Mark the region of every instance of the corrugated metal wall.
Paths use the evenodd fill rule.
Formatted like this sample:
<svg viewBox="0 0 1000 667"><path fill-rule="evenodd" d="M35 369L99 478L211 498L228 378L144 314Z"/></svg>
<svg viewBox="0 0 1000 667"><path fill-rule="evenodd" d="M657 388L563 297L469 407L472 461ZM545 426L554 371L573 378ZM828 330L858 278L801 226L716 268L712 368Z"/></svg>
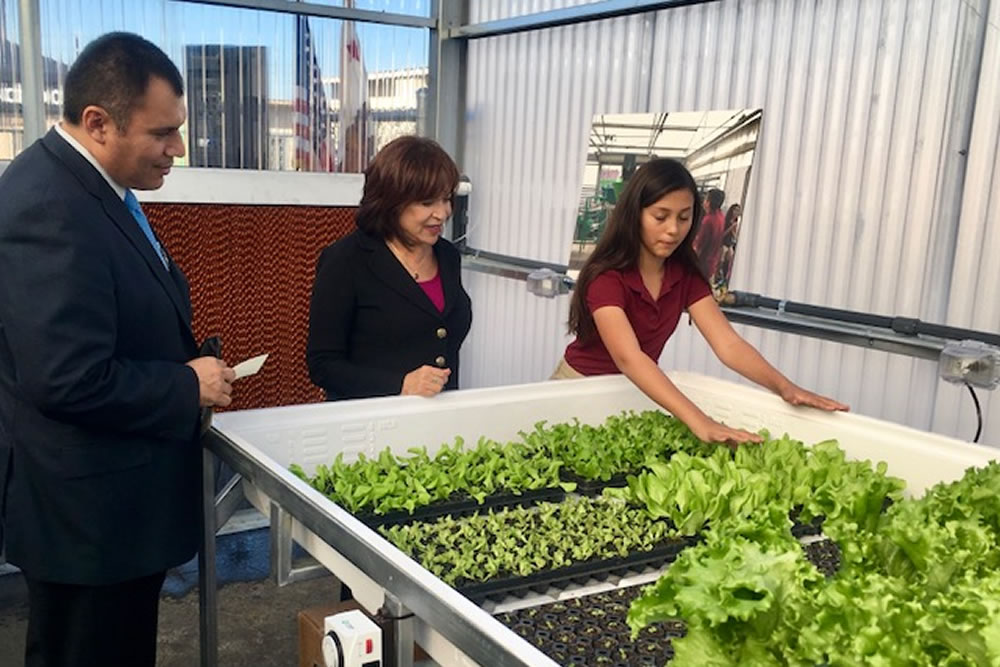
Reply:
<svg viewBox="0 0 1000 667"><path fill-rule="evenodd" d="M958 307L971 283L997 285L996 262L978 254L984 246L1000 249L997 226L987 213L1000 204L998 177L992 176L993 200L986 197L980 175L976 201L962 186L974 103L991 107L978 115L972 166L997 175L998 68L983 68L982 89L977 93L987 0L724 0L706 4L477 41L470 43L465 166L475 185L470 243L483 249L563 263L567 261L589 125L592 113L763 107L764 118L732 283L735 289L844 308L997 329L1000 304ZM969 398L939 387L935 363L750 328L740 331L793 380L848 401L860 412L970 438L974 426ZM524 293L524 283L469 273L477 320L462 357L465 387L542 379L550 372L563 348L567 298L544 302ZM730 377L692 328L682 324L662 359L663 366ZM534 1L505 3L472 1L471 21L478 22L583 3ZM983 269L951 278L956 262L967 259ZM963 406L934 415L936 400L950 397ZM995 1L986 54L997 50ZM984 440L1000 444L1000 425L991 424Z"/></svg>
<svg viewBox="0 0 1000 667"><path fill-rule="evenodd" d="M1000 1L993 0L990 4L982 62L979 91L976 102L958 236L954 270L951 276L947 318L949 324L991 331L1000 331L1000 202ZM974 407L965 389L941 383L937 390L933 429L944 432L971 433ZM995 391L980 395L987 418L984 427L983 441L994 444L1000 443L1000 395Z"/></svg>

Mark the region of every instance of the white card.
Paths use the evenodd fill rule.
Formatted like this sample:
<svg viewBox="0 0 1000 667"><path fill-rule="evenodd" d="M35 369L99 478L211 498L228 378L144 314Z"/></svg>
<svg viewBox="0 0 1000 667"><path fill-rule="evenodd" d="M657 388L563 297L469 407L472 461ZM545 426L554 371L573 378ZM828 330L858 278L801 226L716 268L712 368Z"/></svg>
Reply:
<svg viewBox="0 0 1000 667"><path fill-rule="evenodd" d="M246 360L234 366L233 369L236 375L235 380L240 378L256 374L260 370L267 358L269 354L263 354Z"/></svg>

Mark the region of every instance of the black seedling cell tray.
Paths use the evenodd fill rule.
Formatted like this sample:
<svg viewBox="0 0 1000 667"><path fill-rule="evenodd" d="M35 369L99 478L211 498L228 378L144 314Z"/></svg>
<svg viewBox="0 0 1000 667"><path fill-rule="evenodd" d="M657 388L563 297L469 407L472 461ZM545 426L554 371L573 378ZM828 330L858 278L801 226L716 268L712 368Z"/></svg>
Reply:
<svg viewBox="0 0 1000 667"><path fill-rule="evenodd" d="M803 545L802 547L807 558L824 576L829 577L833 576L839 569L841 561L841 552L838 545L833 540L825 539Z"/></svg>
<svg viewBox="0 0 1000 667"><path fill-rule="evenodd" d="M814 517L810 522L806 523L801 522L798 518L802 510L802 506L795 506L789 513L789 518L793 523L791 528L791 532L794 537L798 538L820 534L825 517L821 516Z"/></svg>
<svg viewBox="0 0 1000 667"><path fill-rule="evenodd" d="M500 509L512 507L529 507L542 502L561 502L567 494L560 488L541 489L525 491L519 495L510 493L488 495L481 504L476 499L464 495L460 498L451 499L416 508L412 514L404 510L396 511L381 515L370 512L356 513L354 516L370 527L385 527L419 521L432 521L448 515L457 518L492 509Z"/></svg>
<svg viewBox="0 0 1000 667"><path fill-rule="evenodd" d="M676 621L662 622L646 626L634 642L631 638L626 617L630 604L641 592L642 587L636 586L496 615L498 619L561 665L577 667L626 667L650 665L662 666L673 657L672 639L684 637L686 631L684 625Z"/></svg>
<svg viewBox="0 0 1000 667"><path fill-rule="evenodd" d="M623 487L627 485L627 476L631 474L637 474L637 472L625 472L613 475L606 481L598 479L587 479L567 469L561 469L559 474L560 478L563 482L569 482L577 484L575 492L581 495L590 496L594 496L598 495L606 488Z"/></svg>
<svg viewBox="0 0 1000 667"><path fill-rule="evenodd" d="M453 585L460 593L477 602L487 599L499 600L509 595L525 596L531 592L543 593L550 587L565 588L574 584L583 584L591 579L604 580L611 576L623 576L630 572L640 572L649 567L660 567L674 561L683 549L698 542L698 538L678 538L662 542L649 551L632 553L627 556L604 559L595 559L563 567L541 571L529 575L501 577L485 582L457 582Z"/></svg>

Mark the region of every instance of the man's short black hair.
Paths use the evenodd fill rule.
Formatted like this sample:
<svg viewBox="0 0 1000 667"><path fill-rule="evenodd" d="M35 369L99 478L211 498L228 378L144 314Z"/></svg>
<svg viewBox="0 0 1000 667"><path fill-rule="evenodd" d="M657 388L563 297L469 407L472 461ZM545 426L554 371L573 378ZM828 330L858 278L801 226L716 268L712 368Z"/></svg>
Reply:
<svg viewBox="0 0 1000 667"><path fill-rule="evenodd" d="M63 116L70 124L79 125L84 108L91 105L99 106L107 111L119 129L124 130L136 105L146 92L151 78L155 76L164 79L178 96L183 95L183 80L176 66L160 48L138 35L124 32L114 32L103 35L87 45L68 71L65 82Z"/></svg>
<svg viewBox="0 0 1000 667"><path fill-rule="evenodd" d="M722 208L725 198L725 192L719 189L713 188L708 191L707 197L711 210L716 211Z"/></svg>

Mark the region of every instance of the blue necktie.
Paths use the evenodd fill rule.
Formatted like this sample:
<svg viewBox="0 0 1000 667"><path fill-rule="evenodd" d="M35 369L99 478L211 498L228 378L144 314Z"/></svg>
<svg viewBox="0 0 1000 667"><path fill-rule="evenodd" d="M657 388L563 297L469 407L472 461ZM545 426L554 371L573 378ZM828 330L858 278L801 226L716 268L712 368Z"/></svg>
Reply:
<svg viewBox="0 0 1000 667"><path fill-rule="evenodd" d="M160 243L157 239L138 201L133 193L130 189L126 189L124 202L146 237L158 255L165 268L169 270L169 264L165 253Z"/></svg>

